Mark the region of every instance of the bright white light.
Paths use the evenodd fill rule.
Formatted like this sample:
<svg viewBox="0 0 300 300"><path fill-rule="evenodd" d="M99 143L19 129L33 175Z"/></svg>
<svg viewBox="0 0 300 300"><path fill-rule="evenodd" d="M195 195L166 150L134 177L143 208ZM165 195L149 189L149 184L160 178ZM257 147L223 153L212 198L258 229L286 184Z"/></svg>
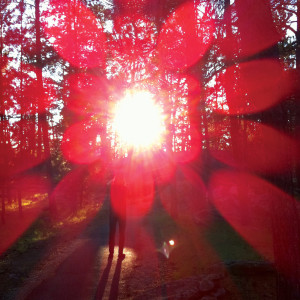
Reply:
<svg viewBox="0 0 300 300"><path fill-rule="evenodd" d="M120 143L139 150L149 148L161 145L162 137L165 131L163 120L162 110L160 106L156 104L151 93L144 91L128 91L123 99L119 102L117 104L115 108L113 126L117 136L118 136Z"/></svg>
<svg viewBox="0 0 300 300"><path fill-rule="evenodd" d="M175 245L175 241L174 240L170 240L169 243L172 247L173 246Z"/></svg>

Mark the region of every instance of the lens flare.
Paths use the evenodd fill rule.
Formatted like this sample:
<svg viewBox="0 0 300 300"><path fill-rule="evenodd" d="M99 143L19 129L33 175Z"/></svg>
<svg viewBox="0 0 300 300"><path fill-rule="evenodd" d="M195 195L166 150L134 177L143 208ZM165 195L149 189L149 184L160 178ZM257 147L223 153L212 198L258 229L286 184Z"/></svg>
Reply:
<svg viewBox="0 0 300 300"><path fill-rule="evenodd" d="M128 91L123 99L117 103L114 112L113 127L116 135L121 145L122 145L139 150L158 147L161 145L165 129L163 119L162 108L155 102L151 93L146 91Z"/></svg>
<svg viewBox="0 0 300 300"><path fill-rule="evenodd" d="M175 241L174 240L170 240L169 242L170 246L174 246L175 245Z"/></svg>

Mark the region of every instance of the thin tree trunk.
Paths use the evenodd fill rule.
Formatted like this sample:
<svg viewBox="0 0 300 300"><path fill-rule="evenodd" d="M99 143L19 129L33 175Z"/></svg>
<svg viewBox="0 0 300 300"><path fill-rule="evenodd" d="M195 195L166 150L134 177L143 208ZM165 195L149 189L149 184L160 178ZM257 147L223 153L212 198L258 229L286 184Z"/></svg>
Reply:
<svg viewBox="0 0 300 300"><path fill-rule="evenodd" d="M52 183L54 175L52 166L51 161L50 145L49 136L49 130L48 121L46 115L45 107L43 101L38 103L39 108L38 119L38 155L43 155L47 158L46 165L47 173L50 183ZM42 53L41 34L40 11L40 0L35 0L35 18L36 40L36 59L37 67L36 71L38 91L43 91L43 86L42 63ZM51 184L48 193L49 205L50 210L54 215L56 212L56 205L54 197L50 197L52 187Z"/></svg>

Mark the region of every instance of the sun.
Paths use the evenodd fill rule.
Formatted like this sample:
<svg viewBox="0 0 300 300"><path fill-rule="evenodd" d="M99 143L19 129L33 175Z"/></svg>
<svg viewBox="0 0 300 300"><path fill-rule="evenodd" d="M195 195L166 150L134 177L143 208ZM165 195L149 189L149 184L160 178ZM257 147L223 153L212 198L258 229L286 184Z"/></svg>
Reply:
<svg viewBox="0 0 300 300"><path fill-rule="evenodd" d="M147 91L140 91L128 90L123 98L116 104L113 115L113 128L121 146L132 148L136 150L145 150L161 146L165 130L162 107L154 100L154 95Z"/></svg>

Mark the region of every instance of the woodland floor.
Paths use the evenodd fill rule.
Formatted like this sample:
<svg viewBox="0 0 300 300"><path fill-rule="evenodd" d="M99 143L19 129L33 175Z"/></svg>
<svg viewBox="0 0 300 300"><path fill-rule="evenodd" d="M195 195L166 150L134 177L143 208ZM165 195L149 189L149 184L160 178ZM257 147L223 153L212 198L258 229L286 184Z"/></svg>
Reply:
<svg viewBox="0 0 300 300"><path fill-rule="evenodd" d="M270 264L254 256L246 249L244 254L240 254L240 250L232 249L232 259L228 260L222 258L208 241L205 235L205 228L193 227L188 226L179 228L162 210L156 211L143 219L128 222L126 230L126 258L122 261L118 260L116 254L113 260L108 260L108 206L106 201L100 211L91 220L70 226L60 233L43 241L39 241L21 250L13 247L0 257L0 299L6 300L11 299L39 299L43 300L52 299L191 299L247 299L251 300L260 299L276 299L276 289L275 274ZM175 247L169 247L167 243L172 238L175 242Z"/></svg>

